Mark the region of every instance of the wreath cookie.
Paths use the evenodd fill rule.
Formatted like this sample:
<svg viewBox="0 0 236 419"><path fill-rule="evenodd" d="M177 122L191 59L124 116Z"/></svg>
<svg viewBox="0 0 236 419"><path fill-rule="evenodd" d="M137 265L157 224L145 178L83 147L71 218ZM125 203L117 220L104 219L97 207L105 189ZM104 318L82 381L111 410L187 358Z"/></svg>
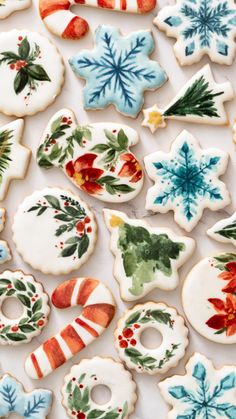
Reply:
<svg viewBox="0 0 236 419"><path fill-rule="evenodd" d="M184 356L186 348L188 344L188 330L185 325L183 319L174 308L168 307L165 303L146 302L148 303L138 305L127 311L125 315L119 320L117 328L115 332L115 345L118 351L120 359L125 362L128 368L133 369L140 373L147 373L152 375L158 373L165 373L171 368L176 366L179 360ZM160 346L154 349L149 349L143 346L140 339L143 331L149 328L155 328L161 333L163 340Z"/></svg>
<svg viewBox="0 0 236 419"><path fill-rule="evenodd" d="M33 276L24 274L22 271L6 271L0 274L0 345L17 345L30 342L32 338L40 334L42 329L46 324L50 309L48 303L48 296L44 291L42 285L33 278ZM3 302L10 297L14 297L20 301L23 307L23 314L17 319L8 319L3 313L1 309Z"/></svg>
<svg viewBox="0 0 236 419"><path fill-rule="evenodd" d="M18 251L26 262L30 264L34 269L38 269L45 274L65 274L79 268L89 257L94 249L97 237L97 228L95 219L93 214L88 207L78 196L67 190L56 188L45 188L39 191L36 191L26 198L20 205L14 218L13 229L13 237Z"/></svg>
<svg viewBox="0 0 236 419"><path fill-rule="evenodd" d="M136 392L136 385L132 378L131 374L126 370L121 363L117 362L110 358L95 357L91 359L84 359L77 365L73 366L69 374L65 376L64 385L62 389L62 403L66 410L69 417L81 419L92 419L96 418L107 419L127 419L133 411L137 399ZM111 390L111 399L103 405L95 403L91 396L92 389L99 385L105 385Z"/></svg>

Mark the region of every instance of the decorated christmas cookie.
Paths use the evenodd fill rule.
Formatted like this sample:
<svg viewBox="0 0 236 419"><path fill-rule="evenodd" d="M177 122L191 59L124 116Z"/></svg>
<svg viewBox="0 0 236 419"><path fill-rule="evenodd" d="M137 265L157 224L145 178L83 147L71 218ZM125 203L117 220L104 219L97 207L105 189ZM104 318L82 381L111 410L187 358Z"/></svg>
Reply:
<svg viewBox="0 0 236 419"><path fill-rule="evenodd" d="M225 366L220 369L215 369L211 361L199 353L195 353L190 359L186 366L186 375L176 375L166 379L158 384L162 394L167 403L172 406L172 410L167 415L168 419L187 418L206 419L204 418L225 419L234 419L236 416L236 399L235 395L236 377L236 366Z"/></svg>
<svg viewBox="0 0 236 419"><path fill-rule="evenodd" d="M133 410L137 398L136 393L136 385L132 378L131 374L124 367L121 363L115 361L111 358L95 357L91 359L83 359L79 364L75 365L71 368L70 373L65 376L64 383L62 390L62 402L69 417L74 418L78 417L85 418L91 418L124 419L128 419ZM102 405L95 402L91 395L92 389L100 385L107 386L111 392L111 399L106 403Z"/></svg>
<svg viewBox="0 0 236 419"><path fill-rule="evenodd" d="M21 139L23 134L24 122L22 119L18 119L0 128L0 201L2 201L6 196L10 181L13 179L23 179L25 175L28 165L30 154L30 150L20 144Z"/></svg>
<svg viewBox="0 0 236 419"><path fill-rule="evenodd" d="M89 257L93 251L95 246L97 235L97 229L95 219L93 214L86 204L76 195L69 191L58 188L45 188L42 190L36 191L25 199L19 207L14 219L13 230L13 239L16 245L18 251L26 262L30 264L34 269L38 269L45 274L50 273L55 275L68 273L80 267Z"/></svg>
<svg viewBox="0 0 236 419"><path fill-rule="evenodd" d="M236 212L230 217L222 220L216 223L214 226L207 230L207 233L209 236L217 241L224 243L232 243L235 247L236 245Z"/></svg>
<svg viewBox="0 0 236 419"><path fill-rule="evenodd" d="M6 373L0 380L0 418L5 418L14 413L25 419L46 419L51 410L52 400L52 392L48 390L44 389L35 389L30 392L25 392L23 388L22 384L13 377Z"/></svg>
<svg viewBox="0 0 236 419"><path fill-rule="evenodd" d="M41 331L46 324L50 309L48 303L48 296L44 291L42 285L33 278L33 276L24 274L22 271L6 271L0 274L0 345L17 345L30 342L32 338L40 334ZM21 302L23 311L19 319L10 319L5 316L1 309L3 302L10 297L13 297L17 299Z"/></svg>
<svg viewBox="0 0 236 419"><path fill-rule="evenodd" d="M154 48L154 41L151 32L147 30L141 30L124 37L117 28L103 25L97 28L95 35L95 39L96 47L92 50L83 50L69 60L71 66L76 74L86 80L86 84L83 95L84 101L84 105L86 109L98 109L105 108L109 105L113 104L119 112L127 116L136 117L142 107L144 100L143 96L145 90L154 90L160 87L166 82L167 78L166 74L157 62L149 59L149 56L152 52Z"/></svg>
<svg viewBox="0 0 236 419"><path fill-rule="evenodd" d="M190 256L194 249L194 241L190 238L175 235L173 231L168 228L150 227L145 221L134 219L130 219L125 213L113 210L105 209L104 214L106 224L111 234L111 238L110 242L111 250L115 257L114 270L114 275L120 285L121 298L126 301L132 301L143 297L154 288L158 288L166 290L171 290L176 288L179 282L178 273L178 269Z"/></svg>
<svg viewBox="0 0 236 419"><path fill-rule="evenodd" d="M11 14L16 11L22 10L27 8L30 7L31 3L31 0L0 0L0 19L3 19L7 17Z"/></svg>
<svg viewBox="0 0 236 419"><path fill-rule="evenodd" d="M52 302L55 307L62 309L74 306L82 306L84 311L56 335L45 342L32 353L28 357L25 364L26 371L30 378L37 379L45 377L75 355L101 335L109 325L112 320L115 313L115 303L112 295L109 289L102 283L96 279L88 278L76 278L64 282L55 289L52 296Z"/></svg>
<svg viewBox="0 0 236 419"><path fill-rule="evenodd" d="M117 2L113 0L109 1L103 0L98 0L94 1L88 0L39 0L39 7L40 15L47 27L52 33L65 39L76 40L84 36L89 31L89 26L86 20L70 11L73 6L78 4L107 10L122 11L120 12L140 13L142 14L150 11L156 6L156 0L137 0Z"/></svg>
<svg viewBox="0 0 236 419"><path fill-rule="evenodd" d="M183 87L170 102L165 108L161 109L156 104L149 108L144 110L144 119L142 125L149 128L151 132L155 132L157 128L162 128L166 126L166 119L170 119L196 123L218 125L223 125L228 123L228 119L224 107L224 102L233 99L234 95L231 83L227 81L227 82L219 84L215 82L209 65L205 65L202 69L197 72Z"/></svg>
<svg viewBox="0 0 236 419"><path fill-rule="evenodd" d="M130 147L137 144L138 140L138 136L137 132L128 126L115 123L95 123L83 126L78 125L74 113L67 109L62 109L53 116L49 122L43 135L40 146L37 153L37 161L40 166L45 168L60 167L74 184L85 192L103 201L115 203L127 201L135 197L141 190L143 183L143 174L141 166L136 157L130 151Z"/></svg>
<svg viewBox="0 0 236 419"><path fill-rule="evenodd" d="M221 64L232 64L235 54L236 20L236 8L234 0L176 0L176 5L163 7L154 21L158 28L166 32L167 36L174 37L177 41L174 46L174 51L177 58L181 65L189 65L199 61L204 55L208 55L212 61Z"/></svg>
<svg viewBox="0 0 236 419"><path fill-rule="evenodd" d="M0 37L0 111L8 115L13 115L20 116L31 115L43 110L49 106L60 92L64 79L64 67L61 56L55 46L46 38L38 33L25 30L14 30L7 32L1 32Z"/></svg>
<svg viewBox="0 0 236 419"><path fill-rule="evenodd" d="M167 372L170 368L175 367L179 361L185 354L185 350L188 344L188 330L185 326L183 318L177 312L174 308L169 307L163 303L148 302L148 303L138 305L128 310L124 316L119 320L117 328L115 332L115 345L118 351L120 359L125 362L128 368L133 369L140 373L146 373L150 374L163 373ZM161 345L154 349L146 348L141 342L141 333L148 328L155 328L162 336L162 341Z"/></svg>
<svg viewBox="0 0 236 419"><path fill-rule="evenodd" d="M146 202L146 209L156 212L165 213L173 209L175 221L183 228L189 232L195 227L202 216L204 208L208 208L214 211L221 209L230 203L230 197L225 185L219 178L226 171L228 159L228 155L223 151L216 148L201 149L196 139L188 131L184 130L179 135L172 145L170 153L167 154L161 151L156 152L145 157L145 166L148 174L155 183L148 191Z"/></svg>
<svg viewBox="0 0 236 419"><path fill-rule="evenodd" d="M218 343L227 344L236 344L236 254L228 253L224 253L215 256L206 258L199 262L190 272L187 277L184 285L182 294L184 311L189 321L196 331L208 339Z"/></svg>
<svg viewBox="0 0 236 419"><path fill-rule="evenodd" d="M0 240L0 264L2 264L10 260L11 260L11 252L7 242L4 240ZM6 211L4 208L0 208L0 233L2 232L5 226L6 215Z"/></svg>

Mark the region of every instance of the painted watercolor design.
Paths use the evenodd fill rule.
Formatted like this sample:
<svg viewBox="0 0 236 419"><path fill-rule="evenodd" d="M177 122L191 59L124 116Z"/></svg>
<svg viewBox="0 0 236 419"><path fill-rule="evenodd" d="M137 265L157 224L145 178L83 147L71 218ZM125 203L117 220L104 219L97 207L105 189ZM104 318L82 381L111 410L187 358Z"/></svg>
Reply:
<svg viewBox="0 0 236 419"><path fill-rule="evenodd" d="M40 167L47 169L55 166L63 170L64 172L76 186L85 192L99 199L110 202L122 202L133 198L141 189L143 181L143 173L141 165L133 153L130 152L130 147L136 144L138 140L137 132L124 125L108 123L97 123L86 126L78 125L76 121L75 116L71 111L64 109L55 114L49 122L37 152L37 161Z"/></svg>
<svg viewBox="0 0 236 419"><path fill-rule="evenodd" d="M187 231L191 231L201 218L204 208L209 208L212 210L216 210L225 206L230 202L229 194L225 186L218 178L226 169L228 158L227 154L216 148L202 150L194 137L188 131L183 131L173 143L170 154L158 152L152 154L145 158L145 166L150 177L155 181L155 185L148 190L146 208L158 212L166 212L172 209L175 213L175 219L177 223Z"/></svg>
<svg viewBox="0 0 236 419"><path fill-rule="evenodd" d="M204 54L208 54L212 61L222 64L231 64L235 54L236 18L236 7L234 1L230 0L177 0L176 5L164 7L160 12L154 22L160 29L165 31L168 36L175 37L177 41L174 47L175 55L182 65L186 65L191 64L200 60Z"/></svg>
<svg viewBox="0 0 236 419"><path fill-rule="evenodd" d="M135 117L141 109L144 101L143 94L145 90L152 90L158 88L164 84L167 79L167 75L157 62L150 60L149 56L152 52L154 48L154 41L150 31L140 31L131 33L128 37L123 37L115 27L107 26L104 25L97 28L95 35L95 49L91 51L84 50L69 60L71 66L75 73L86 80L86 85L84 89L84 104L86 109L95 109L104 108L111 104L115 105L116 109L127 116Z"/></svg>
<svg viewBox="0 0 236 419"><path fill-rule="evenodd" d="M13 377L7 374L1 378L0 383L0 418L7 417L13 413L20 415L23 419L45 419L49 413L51 409L52 399L52 392L48 390L40 389L36 389L28 393L24 392L22 384Z"/></svg>
<svg viewBox="0 0 236 419"><path fill-rule="evenodd" d="M4 240L0 240L0 264L2 264L10 260L11 260L11 252L7 242ZM4 230L6 219L6 211L4 208L0 208L0 233Z"/></svg>
<svg viewBox="0 0 236 419"><path fill-rule="evenodd" d="M236 384L236 370L235 366L226 366L216 371L211 361L199 353L195 353L190 359L186 367L186 375L176 375L163 381L158 384L164 398L173 408L169 413L168 417L174 417L180 419L196 418L201 419L215 418L234 419L236 415L235 388Z"/></svg>
<svg viewBox="0 0 236 419"><path fill-rule="evenodd" d="M235 247L236 245L236 214L235 212L232 216L221 220L215 224L209 229L207 230L207 234L212 238L217 241L224 243L232 243Z"/></svg>

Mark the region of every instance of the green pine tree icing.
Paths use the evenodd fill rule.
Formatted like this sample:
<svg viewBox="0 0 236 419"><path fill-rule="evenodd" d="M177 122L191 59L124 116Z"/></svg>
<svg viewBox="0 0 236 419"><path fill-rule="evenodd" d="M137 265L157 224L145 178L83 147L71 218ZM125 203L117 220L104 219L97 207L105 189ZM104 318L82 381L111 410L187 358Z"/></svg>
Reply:
<svg viewBox="0 0 236 419"><path fill-rule="evenodd" d="M132 279L132 286L129 290L132 294L137 296L141 294L145 283L149 283L153 281L157 270L162 272L165 276L170 277L172 273L171 259L176 260L179 258L180 252L185 250L185 244L180 242L174 242L169 238L167 234L151 234L146 228L138 226L134 226L127 223L122 223L119 227L119 234L118 247L122 254L123 264L126 276Z"/></svg>

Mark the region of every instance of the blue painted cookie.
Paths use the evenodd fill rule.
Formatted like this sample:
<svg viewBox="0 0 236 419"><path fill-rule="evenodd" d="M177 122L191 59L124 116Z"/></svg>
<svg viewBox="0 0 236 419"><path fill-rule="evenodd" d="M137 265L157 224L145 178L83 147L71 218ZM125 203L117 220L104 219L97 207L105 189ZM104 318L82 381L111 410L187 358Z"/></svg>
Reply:
<svg viewBox="0 0 236 419"><path fill-rule="evenodd" d="M154 48L154 41L151 32L146 30L134 32L126 37L122 36L117 28L103 25L97 28L95 36L95 47L92 51L84 50L69 60L70 65L75 73L86 80L86 85L84 89L84 104L86 109L97 109L104 108L111 104L115 105L116 109L127 116L135 117L141 109L144 101L143 96L145 90L153 90L163 85L167 79L167 75L157 62L150 60L149 56L152 52Z"/></svg>

